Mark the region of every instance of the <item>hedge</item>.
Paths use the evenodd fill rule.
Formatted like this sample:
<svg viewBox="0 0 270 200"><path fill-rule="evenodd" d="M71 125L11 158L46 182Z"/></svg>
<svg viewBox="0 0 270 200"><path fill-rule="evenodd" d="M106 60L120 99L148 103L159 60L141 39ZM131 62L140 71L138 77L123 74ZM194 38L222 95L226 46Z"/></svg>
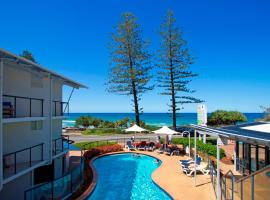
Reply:
<svg viewBox="0 0 270 200"><path fill-rule="evenodd" d="M216 145L213 145L213 141L208 142L208 140L206 144L205 145L202 141L198 140L197 141L197 147L198 151L200 151L209 155L210 156L214 156L215 158L217 153L216 149ZM173 144L181 144L185 146L188 146L189 144L189 138L173 138L172 141ZM220 158L222 158L226 156L225 151L222 149L220 149ZM191 146L194 146L194 139L191 139Z"/></svg>

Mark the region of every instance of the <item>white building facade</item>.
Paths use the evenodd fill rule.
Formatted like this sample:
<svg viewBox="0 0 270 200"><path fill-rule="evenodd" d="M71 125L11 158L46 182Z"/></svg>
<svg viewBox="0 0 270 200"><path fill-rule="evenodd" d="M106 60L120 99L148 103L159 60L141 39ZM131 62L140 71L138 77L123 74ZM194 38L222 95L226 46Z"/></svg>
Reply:
<svg viewBox="0 0 270 200"><path fill-rule="evenodd" d="M37 64L6 51L0 48L0 199L23 199L25 190L37 184L61 177L68 169L66 160L68 151L67 146L63 141L68 141L62 135L62 120L66 117L64 116L69 110L69 102L63 102L62 91L64 84L76 89L86 87L78 83L51 71Z"/></svg>

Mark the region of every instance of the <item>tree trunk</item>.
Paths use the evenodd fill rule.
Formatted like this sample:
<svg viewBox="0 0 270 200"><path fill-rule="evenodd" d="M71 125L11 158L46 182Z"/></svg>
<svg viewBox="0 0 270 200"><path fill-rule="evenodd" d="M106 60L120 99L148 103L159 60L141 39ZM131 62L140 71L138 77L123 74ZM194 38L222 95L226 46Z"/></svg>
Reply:
<svg viewBox="0 0 270 200"><path fill-rule="evenodd" d="M134 106L135 114L136 123L139 127L140 126L140 122L139 109L137 93L135 80L136 80L135 74L134 74L132 58L131 53L131 43L129 42L128 45L128 55L130 71L131 75L132 87L134 102ZM130 32L127 26L126 27L127 33L129 33ZM128 40L129 41L129 38Z"/></svg>
<svg viewBox="0 0 270 200"><path fill-rule="evenodd" d="M134 102L134 106L136 121L136 123L139 127L140 125L140 121L139 112L139 108L137 96L137 93L134 81L132 81L133 94Z"/></svg>
<svg viewBox="0 0 270 200"><path fill-rule="evenodd" d="M171 91L172 111L173 128L175 131L176 127L176 105L175 96L174 79L173 69L172 52L172 46L171 42L172 38L171 33L171 26L170 26L169 31L169 39L170 37L169 46L169 52L170 50L169 54L170 58L169 57L170 61L170 71L171 87ZM170 25L171 25L171 18L170 20Z"/></svg>

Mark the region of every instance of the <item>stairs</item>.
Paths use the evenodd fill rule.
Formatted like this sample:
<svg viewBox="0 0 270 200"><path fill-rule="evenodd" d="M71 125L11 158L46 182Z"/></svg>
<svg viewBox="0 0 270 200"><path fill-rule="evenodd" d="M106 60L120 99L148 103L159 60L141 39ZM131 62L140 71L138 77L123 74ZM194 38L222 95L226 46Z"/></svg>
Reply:
<svg viewBox="0 0 270 200"><path fill-rule="evenodd" d="M232 171L227 172L221 179L222 199L225 200L257 200L261 200L270 199L270 165L268 165L268 166L249 175L244 177L240 176L235 176Z"/></svg>

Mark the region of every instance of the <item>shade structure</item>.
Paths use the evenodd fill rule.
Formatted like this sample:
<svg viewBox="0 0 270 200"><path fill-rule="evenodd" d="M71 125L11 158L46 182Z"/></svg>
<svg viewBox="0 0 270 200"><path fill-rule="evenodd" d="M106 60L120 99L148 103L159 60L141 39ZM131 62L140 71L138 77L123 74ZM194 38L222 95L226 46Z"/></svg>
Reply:
<svg viewBox="0 0 270 200"><path fill-rule="evenodd" d="M176 131L169 128L170 127L164 126L163 127L155 131L153 131L155 134L160 135L169 135L178 134L180 133Z"/></svg>
<svg viewBox="0 0 270 200"><path fill-rule="evenodd" d="M125 128L125 132L144 132L148 130L142 128L135 124L131 127L126 129Z"/></svg>

